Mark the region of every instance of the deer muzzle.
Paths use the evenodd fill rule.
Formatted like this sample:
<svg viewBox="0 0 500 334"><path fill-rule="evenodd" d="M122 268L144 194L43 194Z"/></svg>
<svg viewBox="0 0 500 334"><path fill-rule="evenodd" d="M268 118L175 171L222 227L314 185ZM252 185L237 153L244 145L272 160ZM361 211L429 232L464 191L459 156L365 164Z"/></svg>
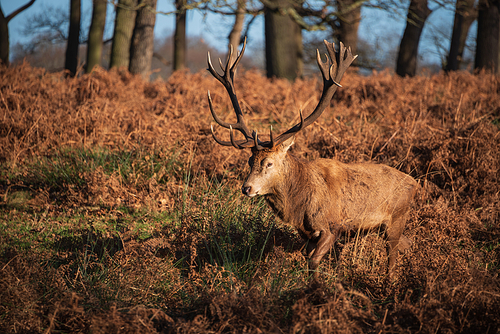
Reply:
<svg viewBox="0 0 500 334"><path fill-rule="evenodd" d="M252 193L252 187L248 186L243 186L242 189L242 193L247 196L250 197L252 197L256 195L255 193Z"/></svg>

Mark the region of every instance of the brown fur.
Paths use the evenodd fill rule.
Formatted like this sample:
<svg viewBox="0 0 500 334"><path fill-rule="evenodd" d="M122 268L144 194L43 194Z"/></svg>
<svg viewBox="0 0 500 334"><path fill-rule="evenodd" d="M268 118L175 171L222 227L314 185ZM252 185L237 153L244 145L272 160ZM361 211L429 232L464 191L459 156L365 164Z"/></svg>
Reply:
<svg viewBox="0 0 500 334"><path fill-rule="evenodd" d="M309 270L315 270L324 256L330 249L341 232L355 230L367 230L383 228L388 243L389 273L393 271L398 249L409 247L409 240L402 235L409 208L417 190L417 182L411 177L391 167L369 163L345 164L333 159L320 159L308 161L296 157L287 151L293 143L293 138L272 149L260 150L252 149L252 156L249 161L251 171L242 188L243 193L249 196L264 195L269 205L283 221L295 227L302 237L308 241Z"/></svg>

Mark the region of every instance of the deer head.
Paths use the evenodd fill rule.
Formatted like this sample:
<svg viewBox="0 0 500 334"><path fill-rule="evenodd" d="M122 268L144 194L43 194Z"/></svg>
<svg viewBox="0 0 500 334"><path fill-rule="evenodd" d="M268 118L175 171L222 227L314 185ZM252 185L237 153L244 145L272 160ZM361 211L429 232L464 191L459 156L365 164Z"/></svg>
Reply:
<svg viewBox="0 0 500 334"><path fill-rule="evenodd" d="M236 69L245 51L246 43L246 38L243 47L235 61L231 63L233 51L232 46L230 46L225 66L219 58L219 63L223 74L219 74L213 66L208 52L208 69L213 76L224 85L230 97L237 120L235 124L228 123L219 118L214 111L209 91L208 98L210 110L215 121L221 126L230 130L230 141L220 140L215 134L212 125L211 129L214 140L221 145L234 147L240 149L250 148L253 154L249 160L251 171L241 191L247 196L264 195L272 192L273 180L277 181L283 166L286 162L284 158L288 150L293 143L294 137L297 133L317 120L329 104L335 92L344 73L357 56L353 56L350 48L345 48L342 42L337 53L334 44L324 41L327 51L326 62L322 61L319 51L317 49L317 62L323 77L323 89L321 97L313 112L305 118L299 110L300 122L275 138L271 129L268 141L261 141L256 131L250 131L245 123L243 114L238 102L234 87L234 77ZM237 130L243 135L244 139L236 139L233 130Z"/></svg>

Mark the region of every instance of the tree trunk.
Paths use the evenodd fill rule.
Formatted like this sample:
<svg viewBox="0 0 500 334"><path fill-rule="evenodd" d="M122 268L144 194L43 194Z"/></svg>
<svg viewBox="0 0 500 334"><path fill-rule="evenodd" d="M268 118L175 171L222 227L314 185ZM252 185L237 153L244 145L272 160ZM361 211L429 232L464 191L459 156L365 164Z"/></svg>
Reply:
<svg viewBox="0 0 500 334"><path fill-rule="evenodd" d="M235 21L232 29L228 37L229 41L229 47L232 46L233 50L233 55L231 61L232 64L237 57L237 51L241 40L241 36L243 28L245 18L246 6L246 0L238 0L237 5L237 9L235 15Z"/></svg>
<svg viewBox="0 0 500 334"><path fill-rule="evenodd" d="M69 31L66 51L65 58L65 69L68 70L71 76L74 76L76 73L78 65L78 58L79 42L80 30L81 8L81 0L70 0L70 18Z"/></svg>
<svg viewBox="0 0 500 334"><path fill-rule="evenodd" d="M407 16L407 24L400 45L397 62L396 73L401 76L415 76L416 72L418 52L418 47L420 38L425 22L431 11L428 7L428 0L411 0Z"/></svg>
<svg viewBox="0 0 500 334"><path fill-rule="evenodd" d="M357 50L358 32L359 25L361 18L361 6L359 0L337 0L337 4L339 13L340 13L338 17L340 23L338 29L337 37L338 41L343 42L346 47L351 47L352 53L356 54Z"/></svg>
<svg viewBox="0 0 500 334"><path fill-rule="evenodd" d="M485 69L490 70L494 73L498 73L499 51L500 25L499 0L480 0L478 7L478 16L477 39L475 62L475 69Z"/></svg>
<svg viewBox="0 0 500 334"><path fill-rule="evenodd" d="M445 71L455 71L459 69L469 29L472 23L476 18L476 12L474 9L474 4L475 0L457 0L456 7L453 30L447 62L445 67Z"/></svg>
<svg viewBox="0 0 500 334"><path fill-rule="evenodd" d="M186 67L187 42L186 41L186 12L185 8L186 4L186 0L175 0L176 9L177 11L175 17L176 17L174 39L173 71L182 69Z"/></svg>
<svg viewBox="0 0 500 334"><path fill-rule="evenodd" d="M103 36L106 18L107 0L93 0L93 6L92 19L90 27L87 48L87 62L86 73L90 73L95 66L99 66L101 64L103 44Z"/></svg>
<svg viewBox="0 0 500 334"><path fill-rule="evenodd" d="M6 18L0 5L0 63L4 64L9 65L9 56L10 50L9 33L8 24L10 20L23 11L32 5L36 0L31 0L30 2L19 8L10 14Z"/></svg>
<svg viewBox="0 0 500 334"><path fill-rule="evenodd" d="M140 8L137 13L133 33L130 51L130 56L129 71L134 74L140 74L146 80L148 80L151 69L151 65L154 48L154 29L156 17L156 0L140 0Z"/></svg>
<svg viewBox="0 0 500 334"><path fill-rule="evenodd" d="M9 51L10 53L9 46L10 48L8 22L2 11L1 6L0 8L0 62L4 64L9 65Z"/></svg>
<svg viewBox="0 0 500 334"><path fill-rule="evenodd" d="M272 78L272 77L285 78L291 81L303 75L303 52L301 28L285 11L293 5L286 0L270 0L267 4L265 11L266 65L267 77Z"/></svg>
<svg viewBox="0 0 500 334"><path fill-rule="evenodd" d="M110 68L117 67L124 67L128 69L130 56L130 47L135 23L137 0L119 0L116 12L114 31L110 61Z"/></svg>

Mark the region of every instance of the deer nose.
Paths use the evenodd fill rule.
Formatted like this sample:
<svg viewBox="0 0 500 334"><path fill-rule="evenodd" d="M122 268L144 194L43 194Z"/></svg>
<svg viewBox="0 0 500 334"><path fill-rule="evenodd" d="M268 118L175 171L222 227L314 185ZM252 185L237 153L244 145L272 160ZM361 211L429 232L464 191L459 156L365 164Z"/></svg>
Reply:
<svg viewBox="0 0 500 334"><path fill-rule="evenodd" d="M249 195L251 191L251 187L249 186L243 186L242 189L242 193L247 196L249 196Z"/></svg>

